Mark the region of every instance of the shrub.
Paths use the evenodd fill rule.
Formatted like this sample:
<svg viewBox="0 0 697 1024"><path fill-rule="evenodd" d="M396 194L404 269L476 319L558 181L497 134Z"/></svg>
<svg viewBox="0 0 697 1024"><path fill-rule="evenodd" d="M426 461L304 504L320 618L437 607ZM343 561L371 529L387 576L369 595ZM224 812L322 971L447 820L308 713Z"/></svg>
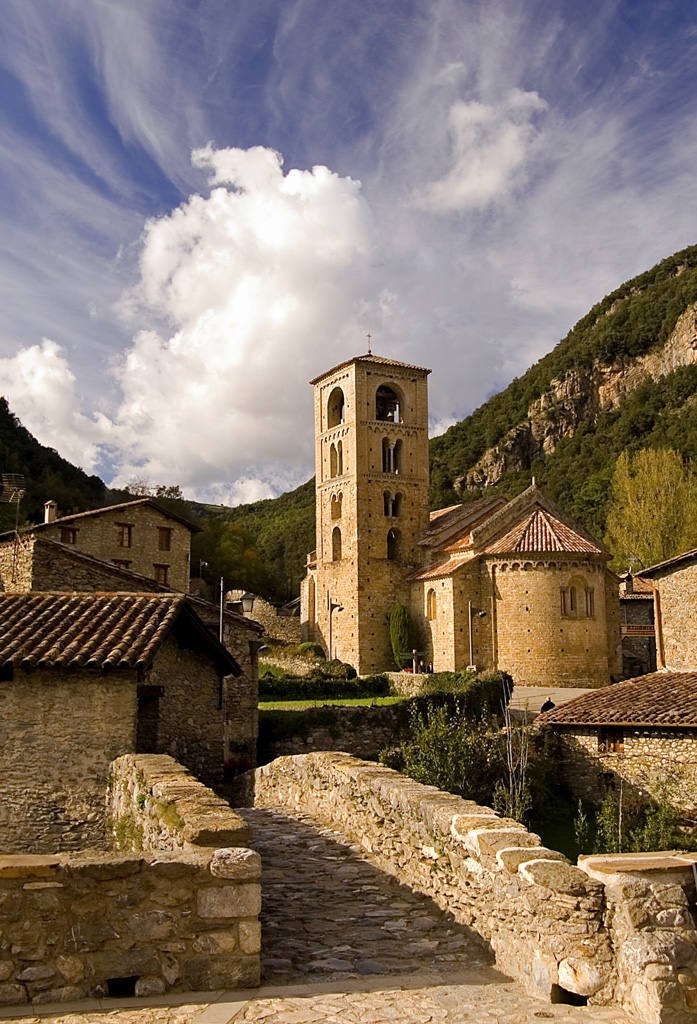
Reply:
<svg viewBox="0 0 697 1024"><path fill-rule="evenodd" d="M470 672L456 673L443 672L432 674L425 679L421 691L423 695L454 694L461 698L460 704L463 715L472 719L477 719L501 716L510 699L513 683L511 676L504 672L497 672L487 676L477 676Z"/></svg>
<svg viewBox="0 0 697 1024"><path fill-rule="evenodd" d="M410 640L410 619L408 611L401 603L396 602L390 613L389 620L389 630L391 645L395 662L398 669L403 668L403 660L402 655L411 649Z"/></svg>
<svg viewBox="0 0 697 1024"><path fill-rule="evenodd" d="M318 643L307 641L299 644L295 647L295 653L301 656L308 655L312 655L323 660L327 659L323 647Z"/></svg>
<svg viewBox="0 0 697 1024"><path fill-rule="evenodd" d="M386 675L369 676L364 679L356 678L355 673L351 666L343 666L354 675L347 674L343 677L325 674L325 669L330 666L343 665L339 662L330 662L306 676L296 676L286 673L281 675L265 674L259 679L259 697L263 700L292 700L339 699L386 696L390 691L390 683Z"/></svg>

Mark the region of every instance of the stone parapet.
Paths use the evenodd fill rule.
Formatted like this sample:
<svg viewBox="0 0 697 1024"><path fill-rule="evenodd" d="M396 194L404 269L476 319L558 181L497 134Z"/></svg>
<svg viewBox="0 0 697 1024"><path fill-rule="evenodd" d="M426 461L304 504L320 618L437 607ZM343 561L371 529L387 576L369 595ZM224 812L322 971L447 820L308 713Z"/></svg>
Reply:
<svg viewBox="0 0 697 1024"><path fill-rule="evenodd" d="M460 922L471 927L491 945L500 968L522 981L528 989L557 999L562 989L588 998L591 1003L610 1002L615 984L614 957L604 919L604 887L574 866L561 854L542 846L539 838L511 819L503 819L491 809L412 781L392 770L339 753L327 752L280 758L256 771L257 802L290 806L309 812L328 824L336 824L365 848L384 870L416 890L425 893Z"/></svg>
<svg viewBox="0 0 697 1024"><path fill-rule="evenodd" d="M199 848L244 847L250 842L251 832L245 821L230 808L228 804L200 782L170 756L161 754L127 754L111 763L107 799L107 808L117 847L124 849L153 850L190 850Z"/></svg>
<svg viewBox="0 0 697 1024"><path fill-rule="evenodd" d="M579 868L604 884L608 908L607 920L617 959L615 999L632 1015L652 1024L687 1024L697 1017L697 931L690 907L695 905L697 873L697 854L666 852L590 856L579 858Z"/></svg>
<svg viewBox="0 0 697 1024"><path fill-rule="evenodd" d="M0 858L0 1004L43 1003L113 995L153 996L172 990L207 990L251 986L259 983L260 858L250 850L210 850L121 856L112 854L8 855Z"/></svg>

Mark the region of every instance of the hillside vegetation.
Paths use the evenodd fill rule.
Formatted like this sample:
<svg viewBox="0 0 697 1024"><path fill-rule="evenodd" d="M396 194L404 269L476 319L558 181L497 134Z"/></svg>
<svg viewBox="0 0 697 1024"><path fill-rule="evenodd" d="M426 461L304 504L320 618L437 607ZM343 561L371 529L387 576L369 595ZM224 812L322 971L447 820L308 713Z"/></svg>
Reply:
<svg viewBox="0 0 697 1024"><path fill-rule="evenodd" d="M503 391L430 443L432 509L479 496L479 489L463 490L460 482L484 454L527 418L530 405L550 392L550 384L572 371L587 371L599 363L621 368L632 360L664 345L682 313L697 300L697 245L673 255L645 273L620 286L591 309L555 348ZM671 448L697 461L697 365L684 366L657 381L647 381L626 394L616 408L601 411L595 421L582 424L557 441L555 450L544 458L520 459L518 469L506 471L489 490L511 496L529 484L531 477L596 536L603 536L612 473L619 454L647 448ZM277 498L231 508L177 501L178 510L197 520L204 530L193 539L192 572L200 570L213 587L222 574L227 586L246 587L281 602L297 595L304 572L306 554L314 548L314 479ZM29 523L41 520L43 501L55 497L63 514L128 498L124 492L109 491L97 476L88 476L32 437L0 400L0 469L26 474L28 491L20 512ZM14 524L14 511L0 505L0 525L6 529Z"/></svg>

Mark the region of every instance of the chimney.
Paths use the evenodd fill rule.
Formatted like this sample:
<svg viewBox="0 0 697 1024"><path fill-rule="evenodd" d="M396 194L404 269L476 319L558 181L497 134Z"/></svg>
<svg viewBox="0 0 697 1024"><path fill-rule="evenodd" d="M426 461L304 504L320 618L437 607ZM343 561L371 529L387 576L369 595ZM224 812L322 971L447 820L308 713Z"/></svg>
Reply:
<svg viewBox="0 0 697 1024"><path fill-rule="evenodd" d="M57 517L57 505L56 501L51 499L44 504L44 523L51 523L55 521Z"/></svg>

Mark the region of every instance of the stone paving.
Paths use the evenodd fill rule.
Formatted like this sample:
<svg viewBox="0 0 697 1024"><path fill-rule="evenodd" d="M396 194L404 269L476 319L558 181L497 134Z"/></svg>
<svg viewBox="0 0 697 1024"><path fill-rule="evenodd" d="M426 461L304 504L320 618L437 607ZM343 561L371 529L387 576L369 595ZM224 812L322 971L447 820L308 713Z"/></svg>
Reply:
<svg viewBox="0 0 697 1024"><path fill-rule="evenodd" d="M35 1008L11 1018L14 1024L211 1024L410 1024L535 1024L545 1020L581 1024L627 1024L627 1018L617 1009L552 1005L525 993L519 985L493 968L491 953L475 933L454 921L428 898L411 892L373 865L361 847L304 815L291 815L281 808L258 808L242 811L254 828L253 846L261 852L263 867L263 988L245 993L211 993L203 1003L174 995L146 1006L132 1001L102 1001L89 1007Z"/></svg>

